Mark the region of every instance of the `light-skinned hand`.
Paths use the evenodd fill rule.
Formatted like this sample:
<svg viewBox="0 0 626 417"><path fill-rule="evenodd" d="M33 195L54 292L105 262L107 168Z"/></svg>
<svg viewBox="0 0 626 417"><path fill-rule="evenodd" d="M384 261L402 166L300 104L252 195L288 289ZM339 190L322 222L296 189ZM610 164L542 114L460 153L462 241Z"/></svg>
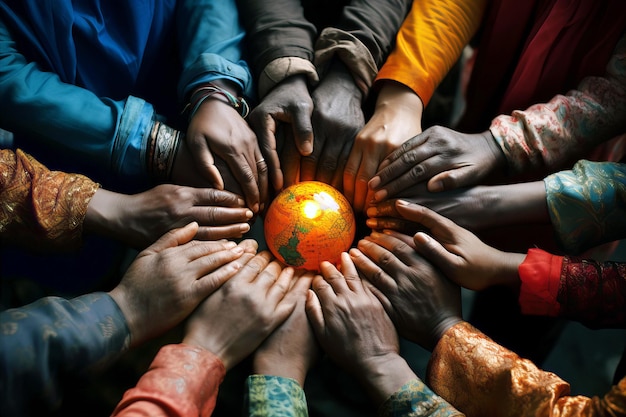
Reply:
<svg viewBox="0 0 626 417"><path fill-rule="evenodd" d="M212 293L239 270L242 266L235 261L245 253L255 253L258 245L252 240L244 240L239 245L228 241L192 241L198 229L198 225L194 222L182 228L170 231L152 245L139 253L124 275L121 281L109 294L119 306L128 324L131 335L131 345L136 346L174 327L189 315L199 303Z"/></svg>
<svg viewBox="0 0 626 417"><path fill-rule="evenodd" d="M372 231L371 235L359 241L356 249L349 250L350 255L360 275L373 285L372 291L377 295L394 323L400 335L407 339L417 343L426 349L432 350L447 329L462 319L461 308L460 287L445 277L434 266L419 255L413 247L412 237L401 235L393 236Z"/></svg>
<svg viewBox="0 0 626 417"><path fill-rule="evenodd" d="M300 281L293 268L284 268L265 250L253 257L231 278L201 304L188 320L183 343L201 347L213 353L222 360L226 369L230 369L250 354L282 323L288 318L310 284L306 279Z"/></svg>
<svg viewBox="0 0 626 417"><path fill-rule="evenodd" d="M373 199L373 194L368 187L368 183L375 175L379 169L379 165L389 154L403 143L421 132L421 121L423 110L422 100L409 88L402 84L390 81L382 81L383 86L379 91L374 113L364 127L357 135L344 170L343 185L343 190L346 197L356 211L363 212Z"/></svg>

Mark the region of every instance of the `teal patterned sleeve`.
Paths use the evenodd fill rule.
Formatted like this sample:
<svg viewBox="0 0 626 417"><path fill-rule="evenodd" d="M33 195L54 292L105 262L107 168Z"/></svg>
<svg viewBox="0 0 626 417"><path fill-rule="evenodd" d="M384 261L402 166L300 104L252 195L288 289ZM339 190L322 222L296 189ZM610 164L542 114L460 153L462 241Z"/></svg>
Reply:
<svg viewBox="0 0 626 417"><path fill-rule="evenodd" d="M603 243L621 239L626 236L626 164L605 162L593 162L582 160L575 164L571 171L564 171L553 174L543 179L546 189L548 209L559 244L569 255L576 255L585 250Z"/></svg>
<svg viewBox="0 0 626 417"><path fill-rule="evenodd" d="M378 411L378 415L382 417L451 417L456 416L461 417L465 415L457 410L443 399L434 393L428 386L418 379L414 379L405 384L381 405Z"/></svg>
<svg viewBox="0 0 626 417"><path fill-rule="evenodd" d="M303 390L295 380L289 378L266 375L250 375L246 381L246 389L244 407L244 416L255 417L308 417L308 410L305 395Z"/></svg>

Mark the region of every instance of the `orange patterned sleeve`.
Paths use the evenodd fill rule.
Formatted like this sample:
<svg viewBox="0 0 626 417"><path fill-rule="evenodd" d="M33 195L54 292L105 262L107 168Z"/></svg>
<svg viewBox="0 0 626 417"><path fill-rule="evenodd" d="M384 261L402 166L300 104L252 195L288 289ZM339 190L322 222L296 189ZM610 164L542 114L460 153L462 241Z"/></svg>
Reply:
<svg viewBox="0 0 626 417"><path fill-rule="evenodd" d="M99 185L83 175L51 171L32 157L20 150L15 151L4 149L0 151L0 239L15 244L40 247L44 245L58 248L76 247L80 245L84 220L89 202L97 190Z"/></svg>
<svg viewBox="0 0 626 417"><path fill-rule="evenodd" d="M435 392L469 417L509 416L558 417L574 416L591 417L622 415L626 412L626 380L623 380L602 398L596 397L570 396L570 385L555 374L539 369L530 361L499 345L468 323L462 322L450 328L444 335L434 350L428 366L428 382Z"/></svg>
<svg viewBox="0 0 626 417"><path fill-rule="evenodd" d="M414 1L409 13L398 32L394 49L379 72L375 81L392 80L404 84L415 92L426 106L438 85L461 55L462 50L468 43L480 25L486 2L485 0L426 0L422 1Z"/></svg>

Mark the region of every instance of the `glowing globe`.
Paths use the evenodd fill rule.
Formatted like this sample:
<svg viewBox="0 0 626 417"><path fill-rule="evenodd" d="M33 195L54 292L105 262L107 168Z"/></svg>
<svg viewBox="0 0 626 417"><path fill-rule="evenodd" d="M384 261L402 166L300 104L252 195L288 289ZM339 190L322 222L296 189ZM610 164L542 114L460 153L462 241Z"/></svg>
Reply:
<svg viewBox="0 0 626 417"><path fill-rule="evenodd" d="M354 214L348 201L338 190L327 184L315 181L305 181L288 187L278 194L268 208L264 222L265 239L269 250L281 261L288 265L313 271L319 271L319 263L326 260L337 265L341 252L349 250L355 235L355 223Z"/></svg>

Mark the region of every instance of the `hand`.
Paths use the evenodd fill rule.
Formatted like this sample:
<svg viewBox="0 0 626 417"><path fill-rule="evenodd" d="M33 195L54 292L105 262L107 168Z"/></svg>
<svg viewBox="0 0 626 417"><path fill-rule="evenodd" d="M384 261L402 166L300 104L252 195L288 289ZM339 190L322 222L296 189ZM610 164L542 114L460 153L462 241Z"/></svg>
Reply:
<svg viewBox="0 0 626 417"><path fill-rule="evenodd" d="M280 376L294 379L303 387L307 373L319 355L319 349L314 335L307 318L305 310L306 295L312 279L312 273L296 272L300 274L297 291L299 292L297 303L290 316L259 346L254 355L253 370L256 374Z"/></svg>
<svg viewBox="0 0 626 417"><path fill-rule="evenodd" d="M489 131L478 134L465 134L440 126L434 126L406 142L392 153L381 163L379 171L369 184L370 189L374 192L374 201L379 202L391 197L420 182L427 182L428 191L437 192L477 184L497 169L506 166L506 159Z"/></svg>
<svg viewBox="0 0 626 417"><path fill-rule="evenodd" d="M458 284L469 289L479 291L494 285L519 285L518 268L525 258L525 254L520 254L504 252L487 245L472 233L433 211L421 206L397 200L396 205L399 215L416 223L420 224L428 230L429 235L423 232L417 233L414 237L415 246L417 251L441 269L446 276Z"/></svg>
<svg viewBox="0 0 626 417"><path fill-rule="evenodd" d="M254 214L245 207L242 198L232 193L209 188L194 188L169 184L162 184L144 192L134 195L128 195L116 193L99 188L89 203L84 223L84 229L120 240L133 247L141 249L156 241L160 236L173 229L195 220L199 225L195 240L215 240L225 238L238 238L250 230L249 222Z"/></svg>
<svg viewBox="0 0 626 417"><path fill-rule="evenodd" d="M362 212L373 198L373 193L368 188L368 183L379 169L379 165L384 159L389 154L403 143L421 132L421 121L423 110L422 100L409 88L399 83L387 81L383 81L383 86L378 94L375 112L365 126L357 135L344 170L343 185L344 193L356 211Z"/></svg>
<svg viewBox="0 0 626 417"><path fill-rule="evenodd" d="M408 236L374 233L359 242L357 248L350 251L350 255L360 275L373 284L375 293L382 303L402 337L417 343L431 351L448 328L462 320L460 290L458 286L441 275L436 268L414 251L412 239Z"/></svg>
<svg viewBox="0 0 626 417"><path fill-rule="evenodd" d="M317 275L313 281L313 288L309 293L306 304L306 311L317 338L325 351L333 360L344 367L363 383L377 402L381 402L404 384L415 376L406 363L399 355L399 339L393 324L380 302L361 280L348 254L342 252L341 261L341 272L329 262L323 262L320 266L323 276Z"/></svg>
<svg viewBox="0 0 626 417"><path fill-rule="evenodd" d="M549 223L549 213L547 207L545 186L541 180L533 182L464 188L444 192L432 193L428 191L423 183L410 188L399 194L402 199L416 204L425 206L450 219L462 227L475 231L505 226L535 223ZM413 234L416 230L409 225L406 220L397 214L395 200L387 200L368 208L367 213L371 218L367 222L368 226L374 229L383 229L387 228L401 231L407 234Z"/></svg>
<svg viewBox="0 0 626 417"><path fill-rule="evenodd" d="M281 164L277 147L276 133L280 126L289 126L297 148L301 155L309 155L313 150L313 130L311 122L311 116L313 109L313 102L309 93L306 79L304 75L298 75L287 78L277 85L273 89L249 115L249 122L258 137L269 168L269 176L275 190L280 190L285 186ZM299 161L283 160L283 165L289 165Z"/></svg>
<svg viewBox="0 0 626 417"><path fill-rule="evenodd" d="M240 185L249 208L255 213L259 212L261 204L265 202L268 197L267 176L267 167L257 141L257 137L239 113L224 99L220 96L214 95L203 102L190 121L187 131L186 140L197 165L206 179L211 180L216 184L215 188L221 189L225 186L222 175L215 166L213 154L217 155L226 162L235 179Z"/></svg>
<svg viewBox="0 0 626 417"><path fill-rule="evenodd" d="M192 223L182 228L169 232L138 255L126 272L121 281L109 294L119 306L128 324L131 335L131 345L136 346L172 328L189 315L201 301L213 292L237 271L240 265L235 261L246 252L255 253L258 245L252 240L244 240L238 246L234 242L220 241L201 242L192 240L198 229L197 223Z"/></svg>
<svg viewBox="0 0 626 417"><path fill-rule="evenodd" d="M329 71L312 93L314 105L312 120L315 143L311 154L302 158L300 164L300 177L301 181L316 180L329 184L341 190L342 186L344 168L356 135L364 127L364 115L361 107L362 93L356 85L352 76L342 62L336 61L331 66Z"/></svg>
<svg viewBox="0 0 626 417"><path fill-rule="evenodd" d="M300 281L294 273L294 268L282 268L278 262L272 260L271 253L264 251L255 256L217 291L202 303L188 321L183 343L199 346L213 353L223 361L225 368L229 370L257 348L262 342L279 325L287 319L310 284L305 280Z"/></svg>

